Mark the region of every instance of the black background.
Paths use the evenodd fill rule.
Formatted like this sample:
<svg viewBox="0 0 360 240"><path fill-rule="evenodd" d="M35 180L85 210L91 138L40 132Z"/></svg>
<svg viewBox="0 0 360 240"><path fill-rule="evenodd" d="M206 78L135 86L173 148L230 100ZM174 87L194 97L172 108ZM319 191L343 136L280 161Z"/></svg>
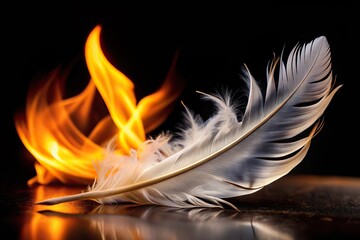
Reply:
<svg viewBox="0 0 360 240"><path fill-rule="evenodd" d="M316 5L304 4L284 5L284 4L244 6L240 4L225 6L192 5L156 6L139 4L133 7L125 6L120 2L109 4L100 3L68 4L64 2L50 6L29 4L3 8L6 15L2 14L1 85L1 101L2 109L1 126L2 165L1 175L10 181L24 182L35 174L33 167L33 160L20 141L14 127L14 114L25 106L26 96L30 83L37 80L38 76L51 70L60 65L64 66L76 62L76 83L68 83L74 84L80 89L86 84L89 78L83 55L84 44L89 33L98 24L103 25L102 42L104 50L111 62L134 82L138 99L156 90L164 78L176 49L180 49L178 69L187 81L186 87L180 98L186 105L206 117L209 113L209 104L201 100L195 90L211 93L225 87L235 88L241 84L239 73L245 63L257 80L265 80L266 63L273 58L273 53L279 55L284 47L289 50L298 42L308 42L321 35L326 36L330 44L336 84L344 85L333 99L325 113L325 126L315 138L306 157L291 173L330 175L359 176L358 166L358 107L358 68L356 64L358 45L356 38L359 32L354 5L336 4ZM174 129L176 123L181 121L183 107L178 103L173 113L158 131Z"/></svg>

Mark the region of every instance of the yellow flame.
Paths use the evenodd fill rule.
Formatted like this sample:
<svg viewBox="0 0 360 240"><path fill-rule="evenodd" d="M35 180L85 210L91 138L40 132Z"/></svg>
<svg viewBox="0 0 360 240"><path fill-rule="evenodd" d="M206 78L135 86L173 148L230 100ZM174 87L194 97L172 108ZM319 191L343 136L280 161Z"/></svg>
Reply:
<svg viewBox="0 0 360 240"><path fill-rule="evenodd" d="M24 145L36 159L35 168L37 175L28 181L29 186L35 183L47 184L56 180L68 184L90 184L96 176L93 161L101 159L104 155L104 143L115 138L119 153L128 154L131 149L135 149L146 139L146 134L158 127L168 117L173 102L179 96L184 84L175 72L175 60L172 65L165 80L159 90L145 97L137 102L132 81L110 63L102 52L100 40L101 26L97 25L90 33L85 45L85 59L91 78L85 89L79 94L69 98L64 98L61 83L67 77L57 69L47 78L47 82L34 91L28 93L25 115L15 115L15 125L19 136ZM107 108L107 115L103 116L94 113L97 102L96 93L100 95Z"/></svg>

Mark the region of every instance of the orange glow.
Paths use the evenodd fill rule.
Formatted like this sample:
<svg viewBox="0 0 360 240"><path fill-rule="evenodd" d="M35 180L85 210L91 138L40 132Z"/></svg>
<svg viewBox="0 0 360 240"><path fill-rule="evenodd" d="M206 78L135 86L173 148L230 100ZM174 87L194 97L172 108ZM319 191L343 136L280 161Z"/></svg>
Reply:
<svg viewBox="0 0 360 240"><path fill-rule="evenodd" d="M45 211L42 206L36 205L32 205L28 212L26 220L21 229L21 239L55 239L53 240L68 239L70 234L76 232L79 223L78 219L66 219L56 216L48 216L41 211L52 212L61 212L67 214L83 214L87 212L87 210L78 205L70 204L60 204L57 206L48 206ZM47 185L40 185L33 189L33 201L36 202L46 197L63 194L73 194L81 191L82 187L55 186Z"/></svg>
<svg viewBox="0 0 360 240"><path fill-rule="evenodd" d="M171 107L174 101L180 94L183 88L183 83L176 73L175 67L177 54L165 80L158 90L137 102L132 81L110 63L102 52L100 40L101 27L97 25L89 35L85 45L85 59L91 78L88 84L82 92L70 98L64 98L62 83L66 80L66 75L58 69L53 72L39 88L29 92L26 104L26 110L24 114L15 116L15 125L19 136L24 145L37 160L35 164L36 176L28 181L29 186L35 183L46 184L57 181L67 184L90 184L96 176L94 165L94 160L101 160L104 154L104 144L115 138L118 154L128 154L131 149L137 149L138 145L146 139L146 134L153 130L165 121L171 111ZM97 95L101 96L101 103L106 105L106 114L96 114L99 104Z"/></svg>

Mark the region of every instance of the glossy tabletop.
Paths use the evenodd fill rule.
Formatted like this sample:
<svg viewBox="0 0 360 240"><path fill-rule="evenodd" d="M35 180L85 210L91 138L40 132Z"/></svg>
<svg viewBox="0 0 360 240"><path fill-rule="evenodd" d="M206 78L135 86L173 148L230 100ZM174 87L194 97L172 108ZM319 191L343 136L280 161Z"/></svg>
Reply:
<svg viewBox="0 0 360 240"><path fill-rule="evenodd" d="M239 212L232 209L212 209L204 208L182 209L160 206L137 206L132 204L100 205L91 201L82 201L65 203L49 206L33 204L46 198L76 193L86 190L86 186L71 187L62 185L20 186L2 185L0 197L2 214L0 215L1 225L7 233L8 239L159 239L299 239L360 239L360 179L348 177L297 175L290 175L282 178L253 194L236 198L229 200L239 208Z"/></svg>

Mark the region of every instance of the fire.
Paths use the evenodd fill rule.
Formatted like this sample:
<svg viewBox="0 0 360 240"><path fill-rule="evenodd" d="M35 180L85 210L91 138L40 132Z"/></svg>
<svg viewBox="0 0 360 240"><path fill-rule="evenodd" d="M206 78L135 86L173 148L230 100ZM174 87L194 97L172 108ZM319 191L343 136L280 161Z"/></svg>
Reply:
<svg viewBox="0 0 360 240"><path fill-rule="evenodd" d="M104 154L104 144L111 140L116 142L117 150L120 154L128 154L131 149L136 149L146 138L146 134L153 130L165 121L170 113L174 101L180 94L183 88L183 82L175 72L176 56L166 78L158 91L147 96L137 102L133 82L109 62L102 51L100 42L101 26L97 25L90 33L85 44L85 59L90 75L90 81L82 92L77 95L68 98L64 98L63 89L61 83L66 80L66 75L57 69L47 78L45 83L35 90L29 91L24 114L15 116L15 125L19 136L24 145L37 161L35 163L36 176L28 181L29 186L35 183L47 184L56 180L66 184L90 184L96 176L94 165L94 160L100 160ZM106 114L98 114L100 106L106 106Z"/></svg>

